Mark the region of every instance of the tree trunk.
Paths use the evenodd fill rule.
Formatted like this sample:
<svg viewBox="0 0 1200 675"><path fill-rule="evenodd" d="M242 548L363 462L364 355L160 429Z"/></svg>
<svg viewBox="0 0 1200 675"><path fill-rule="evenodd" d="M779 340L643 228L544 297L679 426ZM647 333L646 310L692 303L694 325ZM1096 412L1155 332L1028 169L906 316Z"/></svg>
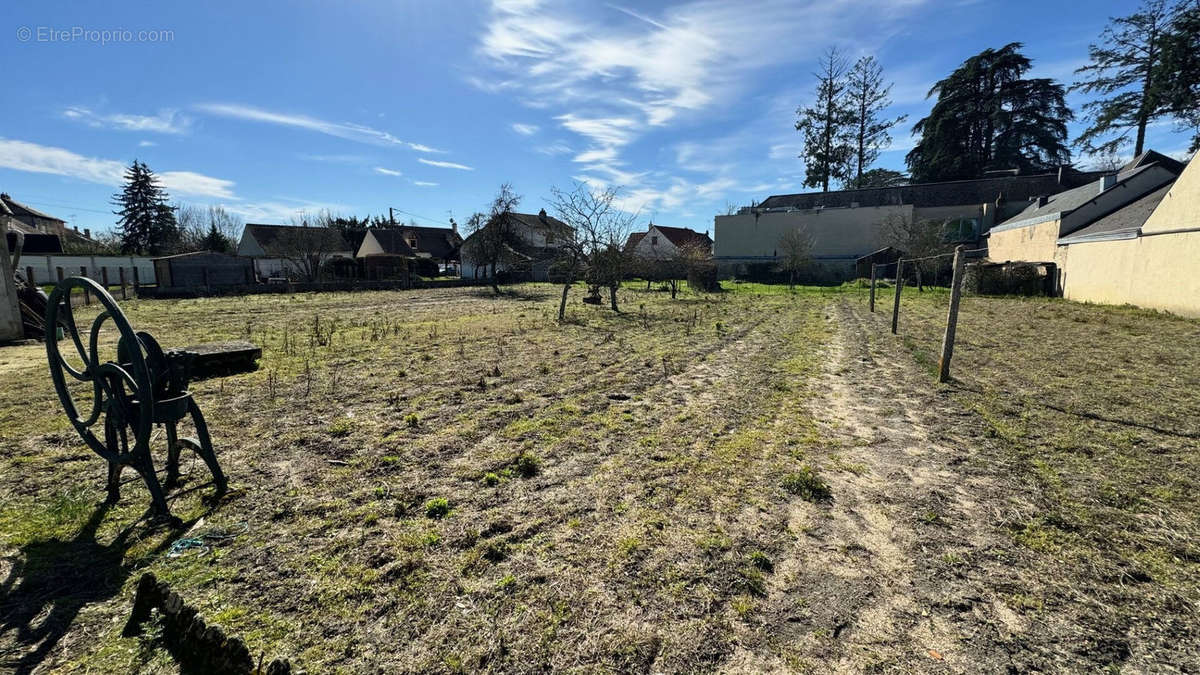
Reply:
<svg viewBox="0 0 1200 675"><path fill-rule="evenodd" d="M1134 157L1140 156L1143 152L1146 133L1149 117L1149 103L1152 74L1155 68L1156 54L1156 32L1152 31L1148 37L1146 63L1146 73L1144 77L1141 99L1137 117L1138 125L1135 148Z"/></svg>
<svg viewBox="0 0 1200 675"><path fill-rule="evenodd" d="M496 266L496 262L493 261L491 264L491 286L495 294L499 295L500 291L497 278Z"/></svg>
<svg viewBox="0 0 1200 675"><path fill-rule="evenodd" d="M678 281L674 279L671 279L670 284L671 298L674 299L676 298L677 289L678 285Z"/></svg>
<svg viewBox="0 0 1200 675"><path fill-rule="evenodd" d="M617 296L618 286L609 286L610 295L610 299L611 309L615 312L619 312Z"/></svg>
<svg viewBox="0 0 1200 675"><path fill-rule="evenodd" d="M792 268L789 272L789 290L794 290L795 282L795 270Z"/></svg>
<svg viewBox="0 0 1200 675"><path fill-rule="evenodd" d="M559 323L565 320L565 309L569 291L571 284L569 283L564 283L562 291L558 316Z"/></svg>

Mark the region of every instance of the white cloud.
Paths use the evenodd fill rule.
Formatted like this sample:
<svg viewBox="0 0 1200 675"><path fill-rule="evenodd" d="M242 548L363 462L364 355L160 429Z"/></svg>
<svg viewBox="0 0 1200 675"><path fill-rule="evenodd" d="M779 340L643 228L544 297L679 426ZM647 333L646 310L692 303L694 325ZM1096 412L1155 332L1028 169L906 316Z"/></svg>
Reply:
<svg viewBox="0 0 1200 675"><path fill-rule="evenodd" d="M572 153L572 148L564 142L555 142L545 145L534 147L535 152L550 156L556 156Z"/></svg>
<svg viewBox="0 0 1200 675"><path fill-rule="evenodd" d="M65 149L21 141L0 138L0 167L21 171L66 176L94 183L115 186L122 184L125 165L120 161L84 156ZM158 174L162 184L169 192L229 199L235 198L232 191L235 182L188 171L169 171Z"/></svg>
<svg viewBox="0 0 1200 675"><path fill-rule="evenodd" d="M302 214L310 214L325 211L332 213L342 213L351 212L355 210L343 204L317 202L276 198L277 200L250 203L240 202L232 204L218 204L230 212L242 217L247 223L263 223L286 224Z"/></svg>
<svg viewBox="0 0 1200 675"><path fill-rule="evenodd" d="M413 181L414 185L426 187L438 186L440 183L425 181Z"/></svg>
<svg viewBox="0 0 1200 675"><path fill-rule="evenodd" d="M418 158L418 162L431 166L469 171L473 171L474 168L466 165L445 161L429 160L422 158Z"/></svg>
<svg viewBox="0 0 1200 675"><path fill-rule="evenodd" d="M190 129L193 120L175 110L165 109L153 116L115 113L107 114L97 113L88 108L77 106L66 107L62 113L64 117L93 127L129 131L174 134L184 133Z"/></svg>
<svg viewBox="0 0 1200 675"><path fill-rule="evenodd" d="M839 35L839 45L849 53L867 53L909 25L908 15L927 0L845 0L829 3L798 3L793 0L751 0L735 3L706 0L689 0L658 10L582 4L566 0L494 0L478 49L486 70L468 79L487 92L518 94L521 104L547 108L560 126L586 140L574 160L583 166L579 177L594 185L626 184L625 205L676 209L687 200L719 200L723 193L774 184L760 180L748 184L735 179L736 158L711 147L678 159L681 168L708 175L695 182L658 171L632 171L623 156L627 147L659 129L691 123L704 110L726 117L739 106L753 104L743 96L760 72L785 66L805 69L829 43L804 36ZM742 140L770 147L772 160L797 155L769 136ZM786 94L774 86L765 106L775 106ZM783 113L785 120L804 97L790 97Z"/></svg>
<svg viewBox="0 0 1200 675"><path fill-rule="evenodd" d="M539 126L531 124L517 123L512 123L511 128L520 135L529 136L536 134L539 130Z"/></svg>
<svg viewBox="0 0 1200 675"><path fill-rule="evenodd" d="M155 142L147 140L143 140L138 143L138 147L153 147L157 145Z"/></svg>
<svg viewBox="0 0 1200 675"><path fill-rule="evenodd" d="M357 142L377 145L406 147L417 152L432 153L441 153L445 152L426 145L402 140L387 132L354 123L336 123L304 115L275 112L247 105L223 103L209 103L196 106L198 110L213 115L230 118L264 123L307 130Z"/></svg>
<svg viewBox="0 0 1200 675"><path fill-rule="evenodd" d="M230 199L236 198L232 190L234 182L229 180L212 177L189 171L169 171L158 174L163 187L170 193L179 193L196 196L203 196Z"/></svg>
<svg viewBox="0 0 1200 675"><path fill-rule="evenodd" d="M383 167L375 167L374 170L376 173L389 176L403 176L402 172L395 170Z"/></svg>

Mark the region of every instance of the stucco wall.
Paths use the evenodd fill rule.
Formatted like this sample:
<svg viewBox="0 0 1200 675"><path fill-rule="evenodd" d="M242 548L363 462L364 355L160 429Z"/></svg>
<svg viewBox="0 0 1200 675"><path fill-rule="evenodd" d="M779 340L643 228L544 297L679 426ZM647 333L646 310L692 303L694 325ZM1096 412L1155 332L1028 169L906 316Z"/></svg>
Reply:
<svg viewBox="0 0 1200 675"><path fill-rule="evenodd" d="M882 224L890 217L912 218L912 205L896 206L846 208L767 213L725 216L716 216L714 224L714 256L718 258L749 258L772 257L777 255L779 241L784 233L799 226L804 226L813 239L813 257L857 257L885 246Z"/></svg>
<svg viewBox="0 0 1200 675"><path fill-rule="evenodd" d="M1143 236L1131 239L1071 244L1062 248L1064 294L1068 299L1109 304L1129 304L1168 311L1185 316L1200 317L1200 232Z"/></svg>
<svg viewBox="0 0 1200 675"><path fill-rule="evenodd" d="M1047 262L1055 260L1060 223L1057 218L1032 225L1000 231L993 230L988 237L988 259L998 262L1012 261Z"/></svg>
<svg viewBox="0 0 1200 675"><path fill-rule="evenodd" d="M108 285L120 284L122 268L124 271L126 283L132 285L135 279L133 270L137 269L137 282L143 284L156 284L154 265L151 258L131 256L109 256L23 255L18 263L22 273L32 270L35 284L40 285L55 283L58 279L58 268L62 269L63 277L80 276L82 271L86 268L86 276L98 282L103 282L107 276Z"/></svg>
<svg viewBox="0 0 1200 675"><path fill-rule="evenodd" d="M1200 163L1193 161L1185 169L1175 182L1143 226L1142 232L1153 232L1167 230L1200 228Z"/></svg>

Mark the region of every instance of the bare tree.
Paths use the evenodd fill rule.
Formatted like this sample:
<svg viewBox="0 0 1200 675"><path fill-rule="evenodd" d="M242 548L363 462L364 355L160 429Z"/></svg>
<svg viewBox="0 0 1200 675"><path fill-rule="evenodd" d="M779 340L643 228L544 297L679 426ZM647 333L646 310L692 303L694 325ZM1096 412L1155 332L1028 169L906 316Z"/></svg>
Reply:
<svg viewBox="0 0 1200 675"><path fill-rule="evenodd" d="M622 246L637 215L622 211L616 204L620 188L593 188L578 180L570 190L551 189L552 197L550 202L558 217L568 228L549 227L546 233L547 242L557 248L556 271L563 275L563 286L559 310L559 321L563 320L570 287L583 275L590 286L592 297L598 297L600 287L609 288L610 304L613 311L619 311L617 292L627 270L628 262Z"/></svg>
<svg viewBox="0 0 1200 675"><path fill-rule="evenodd" d="M950 221L942 219L920 219L909 216L891 215L884 221L882 229L884 240L890 245L904 252L906 258L923 258L953 251L953 245L947 241L947 229ZM920 282L922 272L936 270L936 261L918 260L913 265Z"/></svg>
<svg viewBox="0 0 1200 675"><path fill-rule="evenodd" d="M332 227L333 218L328 211L322 211L313 216L303 215L292 219L292 227L284 228L266 248L268 253L279 257L291 264L291 268L306 280L311 282L319 279L325 264L338 252L344 250L346 243L340 231Z"/></svg>
<svg viewBox="0 0 1200 675"><path fill-rule="evenodd" d="M244 224L241 218L228 212L221 206L212 205L205 207L189 204L176 204L174 208L179 231L179 250L183 252L202 250L217 250L224 251L235 247Z"/></svg>
<svg viewBox="0 0 1200 675"><path fill-rule="evenodd" d="M799 226L786 232L779 238L778 247L779 267L781 271L787 272L789 276L789 290L794 289L797 274L802 271L811 263L812 251L814 243L813 238L806 226Z"/></svg>
<svg viewBox="0 0 1200 675"><path fill-rule="evenodd" d="M490 205L487 214L476 214L467 223L468 229L471 233L470 240L464 251L464 256L468 256L476 261L476 270L481 266L486 269L490 266L490 278L493 291L499 295L498 266L507 262L514 262L521 257L517 250L523 245L517 232L517 222L513 215L522 198L514 192L511 184L504 182Z"/></svg>

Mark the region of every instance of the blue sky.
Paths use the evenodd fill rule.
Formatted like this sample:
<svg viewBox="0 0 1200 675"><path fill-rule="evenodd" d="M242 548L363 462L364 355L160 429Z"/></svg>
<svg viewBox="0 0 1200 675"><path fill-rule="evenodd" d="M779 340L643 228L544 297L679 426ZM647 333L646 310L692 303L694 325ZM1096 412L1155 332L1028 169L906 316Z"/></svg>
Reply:
<svg viewBox="0 0 1200 675"><path fill-rule="evenodd" d="M623 187L623 206L662 224L710 230L714 213L776 193L804 191L794 110L811 97L816 59L831 44L853 57L874 53L895 85L893 114L910 117L877 165L899 169L912 142L907 127L927 112L926 89L969 55L1018 40L1035 63L1034 75L1069 80L1110 15L1130 14L1137 2L867 0L613 3L530 0L427 2L41 2L7 3L0 42L6 93L0 111L0 190L80 226L101 230L113 227L110 202L123 166L137 157L159 173L174 201L224 205L250 222L287 222L300 212L327 209L346 216L385 213L390 205L432 225L482 210L501 182L512 182L529 212L544 206L552 186L569 187L573 179ZM1149 147L1178 154L1188 146L1186 138L1164 123L1150 130ZM104 44L101 30L130 32Z"/></svg>

